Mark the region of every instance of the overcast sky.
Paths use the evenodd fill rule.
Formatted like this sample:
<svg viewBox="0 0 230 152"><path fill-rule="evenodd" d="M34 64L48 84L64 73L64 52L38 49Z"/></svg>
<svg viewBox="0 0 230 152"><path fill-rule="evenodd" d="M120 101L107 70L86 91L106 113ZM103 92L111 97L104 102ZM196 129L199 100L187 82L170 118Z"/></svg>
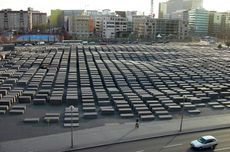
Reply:
<svg viewBox="0 0 230 152"><path fill-rule="evenodd" d="M95 10L110 9L114 11L115 10L126 10L130 11L134 10L138 11L145 12L145 15L148 15L150 11L150 0L0 0L0 9L3 9L10 8L14 10L25 10L29 7L31 7L42 12L47 12L49 16L51 8L52 9L66 9L64 10L73 9L82 9ZM204 7L209 10L224 11L230 10L230 0L204 0ZM165 1L167 0L155 0L154 3L154 9L157 15L158 10L158 6L159 2Z"/></svg>

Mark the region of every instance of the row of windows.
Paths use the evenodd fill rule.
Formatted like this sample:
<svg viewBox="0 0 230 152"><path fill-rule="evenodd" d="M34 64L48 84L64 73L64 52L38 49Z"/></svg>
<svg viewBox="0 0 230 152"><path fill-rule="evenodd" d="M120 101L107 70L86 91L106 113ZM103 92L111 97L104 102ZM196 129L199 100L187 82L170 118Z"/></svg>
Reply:
<svg viewBox="0 0 230 152"><path fill-rule="evenodd" d="M112 31L110 34L114 34ZM107 32L102 32L105 34Z"/></svg>

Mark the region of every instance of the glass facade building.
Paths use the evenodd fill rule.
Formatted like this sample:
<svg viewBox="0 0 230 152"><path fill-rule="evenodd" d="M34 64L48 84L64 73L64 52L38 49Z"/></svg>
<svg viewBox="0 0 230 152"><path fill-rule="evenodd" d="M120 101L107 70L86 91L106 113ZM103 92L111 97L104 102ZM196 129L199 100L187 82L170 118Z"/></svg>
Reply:
<svg viewBox="0 0 230 152"><path fill-rule="evenodd" d="M188 12L188 20L189 30L192 35L207 35L208 33L209 17L209 12L207 10L203 9L193 9Z"/></svg>

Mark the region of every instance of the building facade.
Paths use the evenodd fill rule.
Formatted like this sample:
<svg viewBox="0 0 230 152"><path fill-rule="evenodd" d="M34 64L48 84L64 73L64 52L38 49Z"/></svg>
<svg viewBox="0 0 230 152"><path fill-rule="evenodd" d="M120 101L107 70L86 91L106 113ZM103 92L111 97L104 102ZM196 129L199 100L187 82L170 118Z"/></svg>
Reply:
<svg viewBox="0 0 230 152"><path fill-rule="evenodd" d="M27 31L27 33L30 29L29 28L29 16L27 11L19 10L21 11L13 11L9 9L4 10L0 11L0 32L7 31L17 31L22 32Z"/></svg>
<svg viewBox="0 0 230 152"><path fill-rule="evenodd" d="M93 10L69 10L67 11L63 10L63 13L59 12L55 14L63 14L64 17L63 25L69 34L73 36L73 38L81 39L92 38L92 39L97 38L106 40L110 40L115 39L123 41L124 40L131 40L144 39L148 40L152 39L156 39L157 35L159 34L165 37L170 37L176 39L184 39L187 35L187 22L183 21L186 19L182 19L179 22L179 18L177 19L155 19L150 16L146 16L142 14L139 15L137 11L118 11L112 12L107 9L100 12ZM188 16L188 11L186 12L182 12L182 18L187 18ZM187 13L187 16L183 15Z"/></svg>
<svg viewBox="0 0 230 152"><path fill-rule="evenodd" d="M70 17L69 18L69 22L68 26L69 34L70 34L76 39L86 39L92 36L93 35L94 27L93 19L89 16L72 16Z"/></svg>
<svg viewBox="0 0 230 152"><path fill-rule="evenodd" d="M209 16L209 14L207 10L201 9L193 9L188 12L188 20L189 30L191 34L191 35L198 36L203 36L208 35Z"/></svg>
<svg viewBox="0 0 230 152"><path fill-rule="evenodd" d="M112 39L122 37L126 34L127 34L127 26L128 20L126 18L119 16L115 16L111 15L113 16L103 16L102 19L104 21L100 22L103 24L102 29L102 38L107 39Z"/></svg>
<svg viewBox="0 0 230 152"><path fill-rule="evenodd" d="M133 36L136 38L141 38L145 36L146 34L143 32L146 30L144 30L147 18L146 16L142 16L136 15L132 17L134 18L132 20L133 24Z"/></svg>
<svg viewBox="0 0 230 152"><path fill-rule="evenodd" d="M21 11L13 11L10 9L1 10L0 13L0 23L3 23L1 24L0 25L0 32L7 31L15 31L23 33L30 32L34 29L33 28L39 27L41 31L41 27L46 25L47 23L47 15L46 13L42 13L38 11L34 11L30 8L29 7L27 11L19 10Z"/></svg>
<svg viewBox="0 0 230 152"><path fill-rule="evenodd" d="M230 37L230 12L226 12L222 14L225 14L221 17L223 17L223 33L222 38L224 39L228 39L229 41Z"/></svg>
<svg viewBox="0 0 230 152"><path fill-rule="evenodd" d="M174 19L172 16L172 14L178 11L184 10L197 9L203 8L203 0L170 0L166 2L161 2L159 5L159 18Z"/></svg>
<svg viewBox="0 0 230 152"><path fill-rule="evenodd" d="M145 16L135 16L134 18L133 27L133 31L136 36L141 39L152 40L156 41L156 40L160 38L165 40L168 39L186 39L184 38L188 37L188 29L187 22L185 21L180 20L164 19L155 19Z"/></svg>
<svg viewBox="0 0 230 152"><path fill-rule="evenodd" d="M32 14L32 30L34 31L41 32L45 32L47 27L47 15L46 13L34 12Z"/></svg>
<svg viewBox="0 0 230 152"><path fill-rule="evenodd" d="M57 10L51 10L50 21L50 27L63 27L64 25L64 14L63 10L55 9Z"/></svg>
<svg viewBox="0 0 230 152"><path fill-rule="evenodd" d="M167 3L165 2L161 2L160 4L159 2L159 7L158 18L167 18L169 17L166 17L167 13Z"/></svg>
<svg viewBox="0 0 230 152"><path fill-rule="evenodd" d="M183 37L187 34L183 33L187 30L183 29L187 26L183 26L184 21L183 23L181 20L164 19L156 19L155 22L154 37L155 35L154 39L156 39L159 35L164 39L178 39L185 38Z"/></svg>
<svg viewBox="0 0 230 152"><path fill-rule="evenodd" d="M221 37L221 36L224 31L224 14L219 12L210 11L209 14L209 23L208 30L209 36L220 37Z"/></svg>

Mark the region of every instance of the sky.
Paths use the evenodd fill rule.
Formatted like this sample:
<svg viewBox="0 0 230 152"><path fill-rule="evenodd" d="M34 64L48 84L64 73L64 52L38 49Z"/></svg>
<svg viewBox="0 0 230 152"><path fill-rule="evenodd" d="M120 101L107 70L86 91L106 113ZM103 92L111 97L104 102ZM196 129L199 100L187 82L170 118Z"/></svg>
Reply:
<svg viewBox="0 0 230 152"><path fill-rule="evenodd" d="M0 9L3 9L10 8L13 10L27 10L28 7L32 7L35 11L36 10L43 12L46 12L49 16L50 14L50 10L53 9L62 9L64 10L79 9L96 10L111 9L112 11L116 10L125 11L123 10L131 11L135 10L137 11L144 12L146 16L147 15L149 14L150 10L150 0L0 0ZM204 2L204 8L208 10L220 11L221 12L230 10L230 0L203 0ZM158 14L158 6L159 2L165 1L167 0L155 0L154 3L154 9L155 14Z"/></svg>

